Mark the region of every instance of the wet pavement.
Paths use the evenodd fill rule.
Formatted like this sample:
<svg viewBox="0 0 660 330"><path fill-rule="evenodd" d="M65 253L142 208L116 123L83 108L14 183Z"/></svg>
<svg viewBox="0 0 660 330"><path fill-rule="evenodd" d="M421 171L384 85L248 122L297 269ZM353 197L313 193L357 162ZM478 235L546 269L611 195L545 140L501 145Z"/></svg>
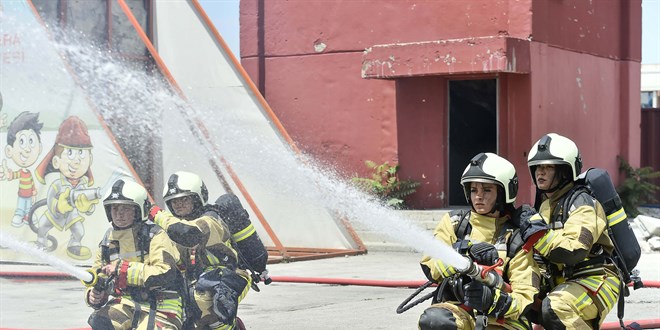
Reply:
<svg viewBox="0 0 660 330"><path fill-rule="evenodd" d="M260 284L261 292L251 291L239 307L239 315L248 329L416 329L417 319L429 302L424 302L401 315L395 312L398 305L414 291L410 288L283 282L276 281L267 286ZM4 278L0 279L0 329L74 329L89 328L86 321L91 309L83 303L84 286L78 280L40 280L32 278ZM421 254L401 252L371 252L367 255L343 257L268 265L270 275L277 279L315 281L316 278L347 279L354 281L363 280L378 286L380 280L393 281L425 281L418 263ZM626 300L626 320L660 319L660 289L645 288L632 292ZM643 254L638 267L643 279L660 282L660 253ZM21 272L58 272L47 266L32 266L0 265L0 273ZM617 321L615 308L605 322Z"/></svg>

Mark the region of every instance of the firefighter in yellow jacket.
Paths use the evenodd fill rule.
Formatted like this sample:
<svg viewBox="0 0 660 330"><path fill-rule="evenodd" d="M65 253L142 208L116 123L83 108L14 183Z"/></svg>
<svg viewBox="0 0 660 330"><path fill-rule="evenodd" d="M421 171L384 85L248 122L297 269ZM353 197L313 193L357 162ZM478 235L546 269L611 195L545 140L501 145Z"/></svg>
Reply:
<svg viewBox="0 0 660 330"><path fill-rule="evenodd" d="M540 215L531 209L524 211L519 219L522 235L528 249L533 247L541 258L541 268L544 274L542 293L548 293L542 301L539 322L547 329L597 329L618 299L621 281L610 257L613 250L613 244L607 233L607 221L602 206L592 196L585 192L572 193L574 183L581 171L582 162L578 148L574 142L567 138L553 132L544 136L532 146L528 156L528 164L533 180L542 199L539 210ZM565 205L564 200L570 197L570 201Z"/></svg>
<svg viewBox="0 0 660 330"><path fill-rule="evenodd" d="M504 262L500 269L506 282L510 284L511 292L504 292L499 289L494 289L457 272L453 266L440 259L424 256L421 262L422 269L430 280L441 283L432 305L424 311L419 320L419 329L477 329L481 328L530 329L532 325L526 320L525 315L538 292L540 277L538 267L533 259L533 254L523 251L520 236L509 220L515 210L514 205L518 188L517 176L514 166L504 158L491 153L480 153L474 157L464 171L461 180L468 201L472 207L471 211L455 211L444 216L434 231L435 238L446 244L451 245L460 253L480 265L492 266L501 258Z"/></svg>
<svg viewBox="0 0 660 330"><path fill-rule="evenodd" d="M188 317L193 321L196 328L225 329L243 328L242 322L236 315L239 302L244 298L251 285L251 278L247 272L237 268L238 260L237 252L232 248L230 231L215 210L207 206L208 191L200 176L188 172L180 171L171 175L164 190L164 199L171 213L162 210L156 206L152 207L149 218L166 230L171 239L177 243L181 253L186 279L194 288L194 299L198 310L189 313Z"/></svg>
<svg viewBox="0 0 660 330"><path fill-rule="evenodd" d="M89 322L93 329L180 329L182 322L182 300L177 287L183 282L177 267L179 256L177 248L164 231L157 226L146 223L148 213L150 206L146 190L140 185L130 181L118 180L113 184L111 193L103 202L106 214L113 227L105 233L93 265L89 272L98 275L95 280L96 285L87 289L85 295L86 304L97 310L90 316Z"/></svg>

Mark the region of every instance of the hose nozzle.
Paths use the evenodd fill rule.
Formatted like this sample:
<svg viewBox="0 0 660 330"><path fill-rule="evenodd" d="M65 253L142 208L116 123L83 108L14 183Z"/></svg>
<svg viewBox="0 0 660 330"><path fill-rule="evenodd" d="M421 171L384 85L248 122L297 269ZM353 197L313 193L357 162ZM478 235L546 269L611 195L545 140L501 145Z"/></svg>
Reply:
<svg viewBox="0 0 660 330"><path fill-rule="evenodd" d="M89 274L89 280L81 279L81 281L86 287L92 287L96 285L98 281L98 276L95 272L90 269L86 270L86 273Z"/></svg>
<svg viewBox="0 0 660 330"><path fill-rule="evenodd" d="M503 279L497 272L492 269L484 268L485 267L474 262L470 262L468 267L464 270L459 270L459 272L485 284L490 287L499 289L506 292L512 292L509 284L505 283Z"/></svg>

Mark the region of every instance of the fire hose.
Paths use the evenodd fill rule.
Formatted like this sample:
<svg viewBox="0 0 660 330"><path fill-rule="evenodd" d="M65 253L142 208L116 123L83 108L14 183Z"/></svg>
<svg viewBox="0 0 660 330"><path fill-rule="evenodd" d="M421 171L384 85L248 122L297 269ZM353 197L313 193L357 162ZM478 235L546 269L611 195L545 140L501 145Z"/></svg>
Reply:
<svg viewBox="0 0 660 330"><path fill-rule="evenodd" d="M367 286L397 288L418 288L428 282L424 280L381 280L365 279L343 278L302 277L294 276L271 276L272 283L292 283L315 284L341 285ZM69 274L60 272L22 272L16 271L12 272L2 271L0 277L36 278L45 279L78 279ZM632 320L627 322L628 324L634 322L640 325L641 329L651 329L660 328L660 318L656 319ZM621 328L618 322L608 322L601 325L601 330L613 330ZM644 288L655 288L660 289L660 281L643 281ZM535 326L535 330L543 329ZM1 327L0 330L8 330Z"/></svg>

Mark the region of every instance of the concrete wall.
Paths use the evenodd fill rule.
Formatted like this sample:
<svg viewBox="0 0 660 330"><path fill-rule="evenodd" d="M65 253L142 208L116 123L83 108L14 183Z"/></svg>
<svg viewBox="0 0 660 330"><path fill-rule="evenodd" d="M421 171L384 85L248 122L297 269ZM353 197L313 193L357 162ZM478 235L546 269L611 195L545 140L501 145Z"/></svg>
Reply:
<svg viewBox="0 0 660 330"><path fill-rule="evenodd" d="M441 1L414 3L399 1L360 2L352 1L303 2L243 0L241 4L241 52L243 64L293 138L303 150L351 175L355 173L366 175L365 160L401 162L401 178L412 178L423 183L411 204L420 209L445 207L447 187L447 81L451 79L499 78L498 139L499 153L514 162L520 178L520 202L531 202L533 189L526 163L527 153L533 142L545 133L556 132L574 139L582 151L585 166L605 167L617 180L617 155L622 155L634 166L639 165L639 79L641 51L641 1L616 0L600 1L524 1L502 0Z"/></svg>

